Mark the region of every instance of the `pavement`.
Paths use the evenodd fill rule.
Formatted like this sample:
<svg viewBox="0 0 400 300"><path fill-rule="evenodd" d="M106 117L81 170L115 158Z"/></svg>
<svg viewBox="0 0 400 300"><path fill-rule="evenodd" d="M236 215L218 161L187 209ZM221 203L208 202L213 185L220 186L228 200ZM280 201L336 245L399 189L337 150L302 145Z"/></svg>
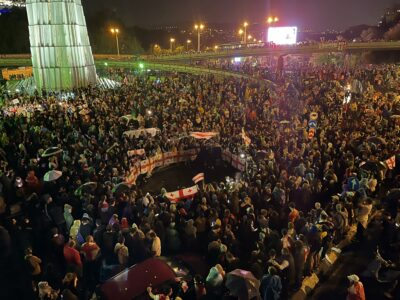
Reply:
<svg viewBox="0 0 400 300"><path fill-rule="evenodd" d="M143 191L158 195L160 192L161 188L165 188L169 192L194 185L192 178L197 174L201 172L205 172L205 183L218 182L225 181L225 176L235 177L237 172L236 170L231 167L221 164L211 169L207 169L201 165L195 162L189 163L181 163L156 171L142 186Z"/></svg>

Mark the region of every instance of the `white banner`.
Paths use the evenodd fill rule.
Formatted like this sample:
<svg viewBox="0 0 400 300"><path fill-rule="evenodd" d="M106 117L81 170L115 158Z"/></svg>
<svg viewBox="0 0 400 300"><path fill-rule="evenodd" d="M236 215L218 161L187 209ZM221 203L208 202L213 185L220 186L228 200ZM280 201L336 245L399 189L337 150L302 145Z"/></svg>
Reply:
<svg viewBox="0 0 400 300"><path fill-rule="evenodd" d="M148 133L149 134L153 137L158 133L160 132L160 129L156 128L141 128L143 129L132 130L126 131L122 134L129 137L130 138L134 137L137 138L142 134L144 133Z"/></svg>

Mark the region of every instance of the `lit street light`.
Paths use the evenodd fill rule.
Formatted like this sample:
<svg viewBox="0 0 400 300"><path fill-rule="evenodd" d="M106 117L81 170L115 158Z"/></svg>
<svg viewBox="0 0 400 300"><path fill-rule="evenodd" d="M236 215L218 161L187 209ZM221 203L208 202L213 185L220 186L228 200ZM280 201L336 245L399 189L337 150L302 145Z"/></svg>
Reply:
<svg viewBox="0 0 400 300"><path fill-rule="evenodd" d="M189 38L186 43L187 43L187 53L189 49L189 44L191 44L191 40Z"/></svg>
<svg viewBox="0 0 400 300"><path fill-rule="evenodd" d="M270 24L275 23L279 21L279 18L277 17L271 17L271 16L267 18L267 23Z"/></svg>
<svg viewBox="0 0 400 300"><path fill-rule="evenodd" d="M248 23L246 22L245 21L243 25L244 27L244 42L246 47L247 45L247 39L246 41L247 33L247 29Z"/></svg>
<svg viewBox="0 0 400 300"><path fill-rule="evenodd" d="M239 32L238 32L241 38L241 42L245 41L244 40L244 35L243 37L244 32L243 29L240 29Z"/></svg>
<svg viewBox="0 0 400 300"><path fill-rule="evenodd" d="M112 34L115 34L116 40L117 51L117 55L120 56L119 46L119 42L118 38L119 30L118 28L111 28L110 30Z"/></svg>
<svg viewBox="0 0 400 300"><path fill-rule="evenodd" d="M170 50L172 53L173 49L173 44L175 41L174 37L173 39L172 37L170 40Z"/></svg>
<svg viewBox="0 0 400 300"><path fill-rule="evenodd" d="M196 23L194 27L197 31L198 41L198 52L200 52L200 31L204 29L204 25L202 24L198 25Z"/></svg>

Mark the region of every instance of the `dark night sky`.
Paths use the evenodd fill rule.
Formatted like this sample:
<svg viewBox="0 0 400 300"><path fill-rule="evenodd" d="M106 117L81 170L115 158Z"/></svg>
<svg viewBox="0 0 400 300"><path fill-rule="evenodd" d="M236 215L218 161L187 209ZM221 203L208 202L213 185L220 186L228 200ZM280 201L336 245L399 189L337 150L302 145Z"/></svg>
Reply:
<svg viewBox="0 0 400 300"><path fill-rule="evenodd" d="M268 5L272 10L272 14L277 14L286 25L297 25L301 27L310 27L317 30L330 28L337 29L344 29L352 25L367 24L375 25L386 8L397 2L393 0L83 0L84 7L89 14L101 8L105 8L116 11L128 25L136 25L150 27L157 25L170 25L201 20L206 22L237 23L247 20L254 22L261 22L268 14Z"/></svg>

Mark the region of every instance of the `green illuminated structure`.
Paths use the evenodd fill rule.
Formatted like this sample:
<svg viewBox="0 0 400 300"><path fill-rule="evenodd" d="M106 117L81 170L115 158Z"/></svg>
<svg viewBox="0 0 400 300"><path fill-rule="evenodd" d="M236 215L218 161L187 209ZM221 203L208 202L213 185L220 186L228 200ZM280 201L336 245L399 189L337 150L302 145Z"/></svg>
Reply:
<svg viewBox="0 0 400 300"><path fill-rule="evenodd" d="M43 89L56 91L63 90L69 90L80 87L85 87L91 84L96 84L97 79L95 66L87 31L81 0L27 0L26 3L29 25L29 32L32 60L34 78L36 83L36 88L39 90Z"/></svg>

